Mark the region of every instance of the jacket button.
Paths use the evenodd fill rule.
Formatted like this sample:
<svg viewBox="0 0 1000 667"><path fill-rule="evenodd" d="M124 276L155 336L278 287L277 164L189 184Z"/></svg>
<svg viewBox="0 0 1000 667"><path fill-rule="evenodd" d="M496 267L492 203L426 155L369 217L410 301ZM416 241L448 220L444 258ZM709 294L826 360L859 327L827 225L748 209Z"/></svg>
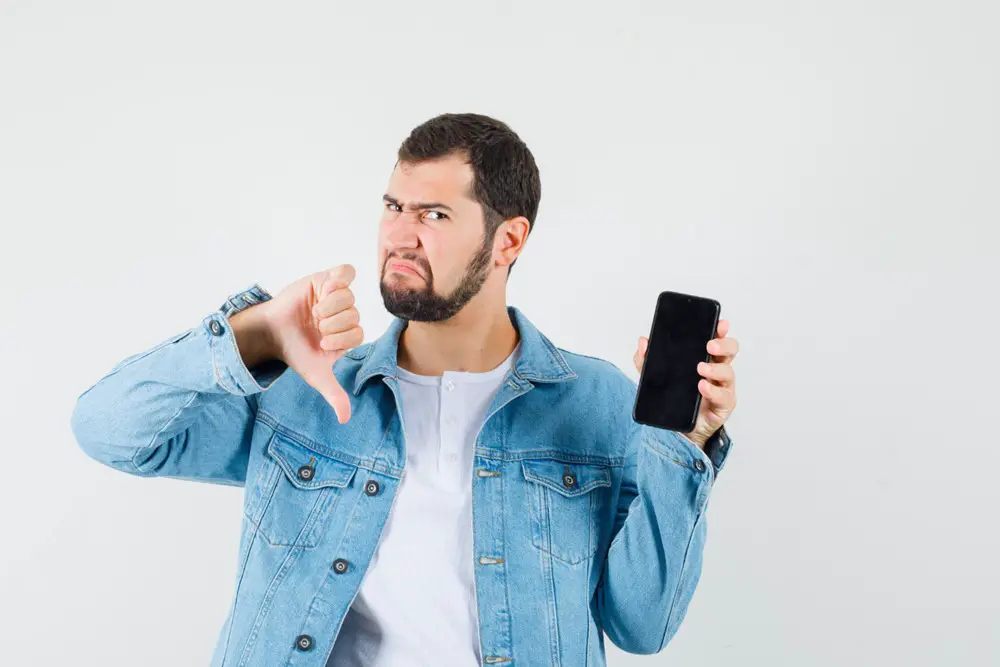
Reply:
<svg viewBox="0 0 1000 667"><path fill-rule="evenodd" d="M706 468L705 463L701 460L699 459L694 462L694 466L697 471L700 472L704 472Z"/></svg>
<svg viewBox="0 0 1000 667"><path fill-rule="evenodd" d="M305 481L309 481L313 478L314 474L314 469L310 466L304 465L299 468L297 472L297 476L301 479Z"/></svg>
<svg viewBox="0 0 1000 667"><path fill-rule="evenodd" d="M576 482L575 476L572 473L568 472L563 475L562 480L565 487L570 488L574 486Z"/></svg>
<svg viewBox="0 0 1000 667"><path fill-rule="evenodd" d="M210 322L209 327L213 335L218 336L222 334L224 330L223 326L216 320L212 319Z"/></svg>
<svg viewBox="0 0 1000 667"><path fill-rule="evenodd" d="M380 488L378 482L374 480L369 480L365 486L365 493L369 496L374 496L378 494Z"/></svg>
<svg viewBox="0 0 1000 667"><path fill-rule="evenodd" d="M333 564L334 571L339 574L346 572L348 568L348 562L344 559L336 559Z"/></svg>
<svg viewBox="0 0 1000 667"><path fill-rule="evenodd" d="M296 638L296 646L299 650L304 651L310 651L313 647L313 640L311 636L303 634Z"/></svg>

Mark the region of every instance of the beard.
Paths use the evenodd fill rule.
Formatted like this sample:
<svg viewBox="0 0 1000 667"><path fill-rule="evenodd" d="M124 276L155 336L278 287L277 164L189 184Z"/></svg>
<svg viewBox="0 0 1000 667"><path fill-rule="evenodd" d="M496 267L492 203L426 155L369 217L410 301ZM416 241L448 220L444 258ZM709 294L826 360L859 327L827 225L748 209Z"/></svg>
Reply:
<svg viewBox="0 0 1000 667"><path fill-rule="evenodd" d="M380 279L380 289L386 310L395 316L405 320L424 322L436 322L449 319L458 313L482 288L489 274L492 254L491 243L484 242L469 261L462 279L453 292L446 297L435 293L433 275L427 262L415 256L399 255L392 257L418 264L427 277L422 287L414 288L399 284L391 286L386 284L386 275L389 259L385 262Z"/></svg>

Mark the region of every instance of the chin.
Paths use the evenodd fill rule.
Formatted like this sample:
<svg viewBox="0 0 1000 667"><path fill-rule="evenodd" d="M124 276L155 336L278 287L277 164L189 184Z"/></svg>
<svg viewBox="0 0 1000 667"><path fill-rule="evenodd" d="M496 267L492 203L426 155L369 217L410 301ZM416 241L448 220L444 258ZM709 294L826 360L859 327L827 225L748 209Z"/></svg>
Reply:
<svg viewBox="0 0 1000 667"><path fill-rule="evenodd" d="M397 275L397 276L385 278L382 282L383 288L399 292L414 292L422 290L422 286L415 284L411 284L405 278L416 278L416 276L409 276Z"/></svg>

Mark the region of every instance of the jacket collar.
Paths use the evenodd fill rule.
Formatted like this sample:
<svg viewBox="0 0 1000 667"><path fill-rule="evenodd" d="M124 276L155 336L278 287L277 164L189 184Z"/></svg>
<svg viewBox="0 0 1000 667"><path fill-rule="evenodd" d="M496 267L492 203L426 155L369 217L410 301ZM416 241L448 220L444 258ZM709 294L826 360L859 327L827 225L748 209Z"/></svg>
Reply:
<svg viewBox="0 0 1000 667"><path fill-rule="evenodd" d="M574 379L578 376L570 367L562 353L528 319L519 309L513 306L507 306L508 315L520 335L520 351L512 372L517 381L554 382ZM398 369L397 360L398 344L401 333L408 326L408 321L394 316L386 332L369 346L363 362L356 375L353 392L357 396L365 382L376 375L397 378Z"/></svg>

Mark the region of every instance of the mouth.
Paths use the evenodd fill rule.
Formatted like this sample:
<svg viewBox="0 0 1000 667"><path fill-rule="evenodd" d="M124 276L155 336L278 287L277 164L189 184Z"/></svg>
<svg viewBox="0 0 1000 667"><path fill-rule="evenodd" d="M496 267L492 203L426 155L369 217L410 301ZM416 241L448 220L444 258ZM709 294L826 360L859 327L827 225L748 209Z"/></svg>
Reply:
<svg viewBox="0 0 1000 667"><path fill-rule="evenodd" d="M412 265L406 263L395 261L391 261L388 266L388 270L397 272L398 273L411 274L419 277L423 277L421 273Z"/></svg>

